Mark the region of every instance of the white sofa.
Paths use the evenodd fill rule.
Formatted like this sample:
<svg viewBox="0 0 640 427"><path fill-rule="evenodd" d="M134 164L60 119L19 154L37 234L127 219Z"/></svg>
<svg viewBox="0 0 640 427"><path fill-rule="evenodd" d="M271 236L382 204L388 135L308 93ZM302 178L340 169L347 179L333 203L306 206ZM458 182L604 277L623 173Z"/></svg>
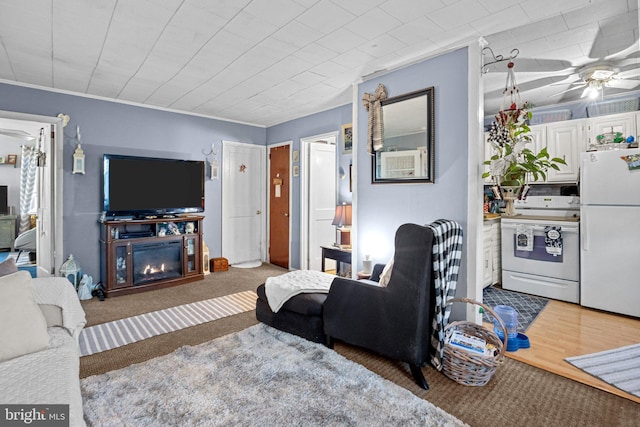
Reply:
<svg viewBox="0 0 640 427"><path fill-rule="evenodd" d="M46 404L69 404L69 416L70 426L85 426L83 415L79 376L79 354L78 337L86 322L85 314L81 306L74 288L67 279L59 277L32 279L33 291L33 298L44 316L47 325L48 343L47 348L15 357L0 362L0 403L5 404L39 405ZM8 276L2 276L0 286L6 282ZM22 275L19 280L27 280Z"/></svg>

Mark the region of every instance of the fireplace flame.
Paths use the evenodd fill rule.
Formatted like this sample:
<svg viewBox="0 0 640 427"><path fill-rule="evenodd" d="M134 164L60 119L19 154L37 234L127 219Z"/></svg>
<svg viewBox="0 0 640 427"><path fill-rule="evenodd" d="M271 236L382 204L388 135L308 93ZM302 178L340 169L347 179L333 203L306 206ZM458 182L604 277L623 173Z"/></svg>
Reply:
<svg viewBox="0 0 640 427"><path fill-rule="evenodd" d="M142 274L145 275L159 273L164 273L165 271L165 263L161 264L160 268L154 267L149 266L151 265L147 265L144 269Z"/></svg>

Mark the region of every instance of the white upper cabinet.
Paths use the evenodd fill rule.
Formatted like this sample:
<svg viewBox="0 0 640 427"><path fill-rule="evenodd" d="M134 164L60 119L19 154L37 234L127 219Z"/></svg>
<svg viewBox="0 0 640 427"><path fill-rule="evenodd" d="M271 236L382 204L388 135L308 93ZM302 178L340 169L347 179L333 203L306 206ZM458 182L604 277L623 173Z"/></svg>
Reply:
<svg viewBox="0 0 640 427"><path fill-rule="evenodd" d="M621 132L625 138L630 135L635 135L636 123L636 112L629 113L623 113L596 117L588 119L587 143L587 147L597 143L597 136L603 134L611 132Z"/></svg>
<svg viewBox="0 0 640 427"><path fill-rule="evenodd" d="M555 157L562 158L568 164L564 165L559 165L560 171L550 168L547 173L547 182L577 182L579 175L579 153L586 150L586 142L584 136L584 120L572 120L546 124L546 142L547 150L551 158Z"/></svg>

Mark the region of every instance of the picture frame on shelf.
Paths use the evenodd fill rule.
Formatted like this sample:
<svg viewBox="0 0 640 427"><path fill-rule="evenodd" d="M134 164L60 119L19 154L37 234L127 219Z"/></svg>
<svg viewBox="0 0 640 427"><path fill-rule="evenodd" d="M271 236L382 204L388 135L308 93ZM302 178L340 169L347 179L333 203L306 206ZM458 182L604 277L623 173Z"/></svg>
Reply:
<svg viewBox="0 0 640 427"><path fill-rule="evenodd" d="M7 157L7 163L9 164L16 165L17 163L17 154L8 154Z"/></svg>
<svg viewBox="0 0 640 427"><path fill-rule="evenodd" d="M348 124L342 125L342 132L343 150L343 154L348 154L352 152L353 141L352 122Z"/></svg>

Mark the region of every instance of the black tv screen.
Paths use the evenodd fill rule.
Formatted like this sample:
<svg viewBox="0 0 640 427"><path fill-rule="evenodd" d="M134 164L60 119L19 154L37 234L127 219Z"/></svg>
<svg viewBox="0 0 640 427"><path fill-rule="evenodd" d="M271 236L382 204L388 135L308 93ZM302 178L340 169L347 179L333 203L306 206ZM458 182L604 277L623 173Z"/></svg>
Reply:
<svg viewBox="0 0 640 427"><path fill-rule="evenodd" d="M8 200L8 186L4 185L0 185L0 214L1 214L5 215L9 213Z"/></svg>
<svg viewBox="0 0 640 427"><path fill-rule="evenodd" d="M138 217L200 212L204 212L204 161L199 161L164 159L106 154L103 157L103 209L107 216L133 216Z"/></svg>

